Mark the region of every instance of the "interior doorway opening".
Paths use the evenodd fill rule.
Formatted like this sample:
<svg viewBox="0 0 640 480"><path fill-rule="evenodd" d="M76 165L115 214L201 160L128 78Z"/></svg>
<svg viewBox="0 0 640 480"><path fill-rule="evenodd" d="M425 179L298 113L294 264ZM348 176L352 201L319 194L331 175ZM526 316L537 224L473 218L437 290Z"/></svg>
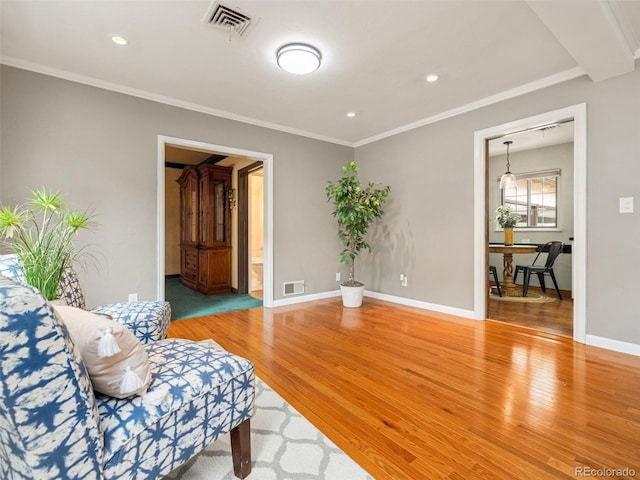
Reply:
<svg viewBox="0 0 640 480"><path fill-rule="evenodd" d="M257 298L264 298L264 207L263 202L265 189L264 182L264 167L263 162L253 162L237 170L237 182L239 204L238 213L238 294L249 294Z"/></svg>
<svg viewBox="0 0 640 480"><path fill-rule="evenodd" d="M241 197L240 178L239 172L251 165L260 165L262 192L253 201L253 215L261 220L260 226L253 229L253 236L259 241L262 252L262 302L265 307L273 306L273 293L272 278L273 274L272 191L273 155L171 137L159 136L158 141L158 279L157 287L158 299L165 300L165 276L179 274L179 233L170 233L179 217L179 210L170 202L179 203L179 197L175 197L174 177L180 173L171 173L171 169L179 169L181 164L189 164L189 161L174 162L174 155L179 154L191 157L190 164L199 164L203 161L211 161L218 165L233 168L232 186L225 194L231 210L232 225L231 246L231 284L233 293L239 293L238 283L248 284L247 252L242 258L240 251L239 225L247 222L240 211L249 212L248 198Z"/></svg>
<svg viewBox="0 0 640 480"><path fill-rule="evenodd" d="M489 141L513 134L573 120L573 237L571 249L571 284L573 296L573 340L586 343L586 160L586 104L583 103L474 132L475 149L474 160L474 317L479 320L486 320L489 303L489 227L493 212L489 212L487 181L488 175Z"/></svg>
<svg viewBox="0 0 640 480"><path fill-rule="evenodd" d="M497 280L490 275L491 286L488 299L487 318L571 337L573 336L572 251L574 222L573 211L574 121L570 119L486 140L488 144L487 187L488 231L490 249L489 266L495 268ZM515 253L511 253L512 265L507 265L504 254L505 232L495 220L497 207L507 208L518 216L511 234ZM538 268L546 265L549 269L543 274L525 274L525 268ZM500 181L507 170L516 177L514 182L504 184ZM504 250L495 254L491 250Z"/></svg>
<svg viewBox="0 0 640 480"><path fill-rule="evenodd" d="M251 260L251 267L248 272L249 292L250 295L258 298L262 298L263 286L263 270L264 258L263 235L263 207L262 202L264 186L263 168L250 172L248 181L249 195L249 217L248 221L249 229L249 243L250 247L249 256Z"/></svg>

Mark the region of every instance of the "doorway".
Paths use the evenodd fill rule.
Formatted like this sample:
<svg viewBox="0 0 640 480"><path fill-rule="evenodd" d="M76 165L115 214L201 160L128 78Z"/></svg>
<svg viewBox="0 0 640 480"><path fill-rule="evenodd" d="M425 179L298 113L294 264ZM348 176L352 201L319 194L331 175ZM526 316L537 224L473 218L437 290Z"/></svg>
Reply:
<svg viewBox="0 0 640 480"><path fill-rule="evenodd" d="M489 290L487 317L493 320L520 325L569 337L573 336L572 280L573 198L573 120L562 123L558 122L488 140L487 190L488 228L489 244L504 244L504 230L494 221L496 209L504 205L519 216L513 232L513 243L521 252L512 255L514 277L517 281L517 290L509 292L495 284L495 278L491 275L492 286ZM525 276L520 266L545 264L549 254L550 242L562 242L561 254L550 258L553 280L548 273L542 276L542 283L536 274L530 275L526 297L523 293ZM496 276L504 288L504 254L489 252L489 265L496 268ZM517 178L515 182L501 187L500 180L507 169ZM526 247L537 249L537 253L523 253ZM554 278L560 290L555 290Z"/></svg>
<svg viewBox="0 0 640 480"><path fill-rule="evenodd" d="M273 210L272 188L273 156L269 154L245 150L172 137L158 136L157 188L158 192L157 205L158 240L157 245L157 297L160 301L165 299L165 278L166 272L165 243L166 175L165 170L166 152L167 148L175 148L200 152L204 152L210 155L239 158L243 160L243 166L257 162L261 162L263 175L262 237L263 249L263 289L262 300L265 307L273 307L273 230L272 226ZM235 257L231 262L238 266L238 261ZM236 203L241 204L236 198ZM236 253L238 249L236 245Z"/></svg>
<svg viewBox="0 0 640 480"><path fill-rule="evenodd" d="M488 251L490 216L488 205L488 194L487 181L489 162L489 141L522 132L536 129L557 123L573 121L573 221L574 225L571 258L571 285L574 298L573 307L573 340L583 343L586 341L586 165L586 104L579 104L475 132L474 205L474 317L480 320L486 319L489 303L488 275L489 255Z"/></svg>
<svg viewBox="0 0 640 480"><path fill-rule="evenodd" d="M261 168L249 174L249 219L248 223L249 227L249 240L251 265L248 276L249 284L249 295L262 299L263 285L263 261L264 253L262 236L263 228L263 214L262 201L264 185L263 169Z"/></svg>
<svg viewBox="0 0 640 480"><path fill-rule="evenodd" d="M238 198L240 202L238 212L238 294L249 294L256 298L262 298L264 286L264 210L263 206L264 190L264 168L262 162L254 162L238 170Z"/></svg>

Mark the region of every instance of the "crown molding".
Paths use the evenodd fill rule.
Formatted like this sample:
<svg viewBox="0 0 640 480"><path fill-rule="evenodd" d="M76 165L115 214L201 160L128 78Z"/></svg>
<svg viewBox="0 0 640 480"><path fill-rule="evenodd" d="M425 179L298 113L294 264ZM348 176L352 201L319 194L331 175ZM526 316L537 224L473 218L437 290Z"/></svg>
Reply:
<svg viewBox="0 0 640 480"><path fill-rule="evenodd" d="M350 147L354 146L353 142L348 142L344 140L328 137L310 132L247 117L162 95L113 83L90 77L10 57L1 57L0 63L5 65L55 77L74 82L124 94L196 112L283 132L339 145Z"/></svg>
<svg viewBox="0 0 640 480"><path fill-rule="evenodd" d="M354 148L360 147L386 138L434 123L496 103L532 92L585 75L584 69L576 67L476 101L364 139L356 142L351 142L321 135L269 122L259 120L153 93L50 67L10 57L1 57L0 63L5 65L59 78L156 102L231 120L339 145ZM640 49L635 55L640 56Z"/></svg>
<svg viewBox="0 0 640 480"><path fill-rule="evenodd" d="M397 128L359 141L354 144L356 148L362 146L402 133L465 113L529 93L570 80L583 76L585 73L581 67L577 67L534 81L467 104L441 113Z"/></svg>

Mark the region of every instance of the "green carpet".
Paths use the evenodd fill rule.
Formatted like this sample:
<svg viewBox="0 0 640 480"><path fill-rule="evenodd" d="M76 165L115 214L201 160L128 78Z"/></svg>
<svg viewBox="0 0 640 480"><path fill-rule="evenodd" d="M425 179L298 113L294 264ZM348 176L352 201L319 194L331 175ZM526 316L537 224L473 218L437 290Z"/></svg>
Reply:
<svg viewBox="0 0 640 480"><path fill-rule="evenodd" d="M194 291L184 286L179 282L179 278L172 277L165 280L165 300L171 303L172 316L172 320L176 319L189 318L237 310L259 307L263 305L262 300L246 295L229 294L205 295Z"/></svg>

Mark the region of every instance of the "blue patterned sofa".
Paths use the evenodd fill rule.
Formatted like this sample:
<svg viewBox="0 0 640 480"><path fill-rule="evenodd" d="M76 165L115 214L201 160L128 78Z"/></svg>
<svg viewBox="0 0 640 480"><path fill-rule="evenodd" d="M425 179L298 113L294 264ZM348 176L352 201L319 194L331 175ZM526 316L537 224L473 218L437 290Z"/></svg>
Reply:
<svg viewBox="0 0 640 480"><path fill-rule="evenodd" d="M151 301L139 301L137 302L125 302L105 305L93 309L92 312L108 315L114 320L126 326L145 344L166 338L171 318L171 310L169 302ZM78 279L76 272L72 269L68 269L63 275L58 290L58 297L70 306L82 309L86 308L84 293ZM0 255L0 275L26 286L26 280L21 268L21 263L17 254Z"/></svg>
<svg viewBox="0 0 640 480"><path fill-rule="evenodd" d="M148 392L160 389L167 391L164 401L154 405L145 405L142 396L120 399L94 393L85 365L65 325L38 291L0 276L0 478L9 480L82 479L159 479L188 460L210 443L230 430L235 475L243 479L251 471L249 419L253 412L254 398L254 370L251 362L220 349L181 339L166 339L144 345L151 364L152 380Z"/></svg>

